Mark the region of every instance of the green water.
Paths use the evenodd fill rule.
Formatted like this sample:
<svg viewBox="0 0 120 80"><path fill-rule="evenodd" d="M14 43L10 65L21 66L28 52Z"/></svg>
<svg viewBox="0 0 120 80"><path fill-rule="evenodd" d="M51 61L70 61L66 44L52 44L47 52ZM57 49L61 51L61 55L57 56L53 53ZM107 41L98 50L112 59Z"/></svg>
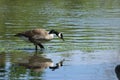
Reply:
<svg viewBox="0 0 120 80"><path fill-rule="evenodd" d="M12 80L16 79L20 80L117 80L114 71L115 66L120 63L119 57L120 35L120 0L24 0L1 0L0 3L0 79L7 80ZM37 56L37 61L31 63L39 62L35 64L40 64L41 55L45 60L53 61L54 64L65 58L64 66L54 71L50 70L49 68L41 70L34 70L24 66L20 66L19 63L30 64L30 59L35 59L30 57L35 55L34 45L30 43L27 43L20 39L13 36L16 33L31 29L35 29L36 28L42 28L48 30L54 29L58 31L63 33L65 40L64 42L56 37L52 41L43 44L46 50L40 51L39 49Z"/></svg>

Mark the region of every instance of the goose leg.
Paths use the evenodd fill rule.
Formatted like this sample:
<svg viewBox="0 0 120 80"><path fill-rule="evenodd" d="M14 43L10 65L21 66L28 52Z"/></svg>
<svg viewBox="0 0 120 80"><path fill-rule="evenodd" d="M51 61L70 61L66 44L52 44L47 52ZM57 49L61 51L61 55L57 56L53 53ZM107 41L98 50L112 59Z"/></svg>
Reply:
<svg viewBox="0 0 120 80"><path fill-rule="evenodd" d="M35 49L37 52L38 47L37 49L37 45L35 45Z"/></svg>
<svg viewBox="0 0 120 80"><path fill-rule="evenodd" d="M40 43L37 45L42 49L44 49L44 46Z"/></svg>

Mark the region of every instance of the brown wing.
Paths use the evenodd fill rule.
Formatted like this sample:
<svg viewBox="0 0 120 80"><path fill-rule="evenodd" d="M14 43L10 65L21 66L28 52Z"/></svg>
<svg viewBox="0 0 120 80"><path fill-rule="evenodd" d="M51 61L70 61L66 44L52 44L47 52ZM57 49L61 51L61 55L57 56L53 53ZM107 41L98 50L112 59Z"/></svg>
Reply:
<svg viewBox="0 0 120 80"><path fill-rule="evenodd" d="M45 37L48 33L46 30L42 29L32 29L34 30L29 30L24 32L24 35L30 38L37 39L45 39Z"/></svg>

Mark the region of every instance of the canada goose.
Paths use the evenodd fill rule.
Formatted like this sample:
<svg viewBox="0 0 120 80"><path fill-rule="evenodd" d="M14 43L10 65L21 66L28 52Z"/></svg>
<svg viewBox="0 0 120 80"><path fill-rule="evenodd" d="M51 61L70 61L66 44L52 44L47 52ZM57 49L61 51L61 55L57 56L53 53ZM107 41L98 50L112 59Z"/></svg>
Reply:
<svg viewBox="0 0 120 80"><path fill-rule="evenodd" d="M61 39L64 41L63 36L64 35L60 32L58 32L54 30L47 31L44 29L32 29L34 30L29 30L24 32L18 33L14 36L20 37L26 41L28 41L34 44L35 46L36 52L37 50L37 46L38 46L42 49L44 49L44 46L40 43L43 43L47 41L49 41L54 38L54 34L55 34Z"/></svg>

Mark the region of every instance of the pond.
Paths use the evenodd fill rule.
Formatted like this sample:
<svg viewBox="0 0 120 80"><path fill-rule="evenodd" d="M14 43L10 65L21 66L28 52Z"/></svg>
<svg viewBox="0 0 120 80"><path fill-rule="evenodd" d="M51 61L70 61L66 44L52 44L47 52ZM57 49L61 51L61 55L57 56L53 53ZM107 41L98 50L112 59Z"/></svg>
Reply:
<svg viewBox="0 0 120 80"><path fill-rule="evenodd" d="M3 80L60 80L117 80L117 78L114 70L116 65L120 64L120 50L119 52L120 44L120 1L118 0L25 0L13 0L15 1L7 0L1 0L0 3L0 60L0 79ZM49 42L43 44L45 48L43 51L39 50L36 54L33 43L28 43L14 36L16 33L37 28L42 28L48 30L54 29L58 31L63 33L65 41L58 39L57 36ZM53 70L49 66L60 62L64 59L63 66L62 66Z"/></svg>

